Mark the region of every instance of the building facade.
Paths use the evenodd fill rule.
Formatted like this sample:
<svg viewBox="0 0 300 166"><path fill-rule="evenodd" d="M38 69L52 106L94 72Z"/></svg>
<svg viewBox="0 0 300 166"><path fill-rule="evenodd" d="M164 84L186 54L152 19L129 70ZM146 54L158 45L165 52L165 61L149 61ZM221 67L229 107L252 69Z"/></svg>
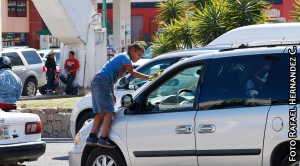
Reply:
<svg viewBox="0 0 300 166"><path fill-rule="evenodd" d="M42 48L52 46L59 46L59 41L52 37L50 32L37 11L31 0L2 0L2 37L4 46L15 45L26 45L35 48ZM131 7L131 41L142 41L151 42L158 28L158 24L155 18L159 12L156 6L158 0L153 1L145 0L132 0ZM266 0L273 5L272 6L268 13L271 22L289 22L291 18L291 12L294 8L293 5L296 0ZM108 35L112 35L113 25L113 9L112 1L107 0L107 23ZM102 14L102 4L98 2L98 12Z"/></svg>

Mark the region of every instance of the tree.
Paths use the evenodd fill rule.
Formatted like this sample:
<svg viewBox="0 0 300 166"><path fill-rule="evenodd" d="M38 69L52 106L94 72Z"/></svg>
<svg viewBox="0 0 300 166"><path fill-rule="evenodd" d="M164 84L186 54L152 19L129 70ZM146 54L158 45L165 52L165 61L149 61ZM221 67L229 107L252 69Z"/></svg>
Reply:
<svg viewBox="0 0 300 166"><path fill-rule="evenodd" d="M164 51L172 51L178 49L185 49L197 46L202 46L206 45L224 33L232 29L243 26L261 23L265 22L267 19L265 12L271 7L263 0L195 0L191 1L179 0L162 0L158 6L161 12L158 16L158 18L161 22L160 28L163 29L163 33L154 38L155 43L154 52L158 54L165 53ZM300 6L300 0L296 0L298 1Z"/></svg>
<svg viewBox="0 0 300 166"><path fill-rule="evenodd" d="M292 20L290 21L295 22L300 22L300 0L296 0L294 6L293 4L294 8L294 11L292 11L292 16L291 14Z"/></svg>
<svg viewBox="0 0 300 166"><path fill-rule="evenodd" d="M265 13L270 7L270 5L263 0L229 0L228 7L227 19L228 21L226 27L227 25L227 30L235 29L235 28L243 26L256 24L260 23L264 23L268 18Z"/></svg>
<svg viewBox="0 0 300 166"><path fill-rule="evenodd" d="M157 6L159 9L160 14L156 17L161 21L163 21L163 22L168 24L172 22L174 20L179 19L179 18L184 16L189 6L188 7L188 2L183 0L162 0Z"/></svg>
<svg viewBox="0 0 300 166"><path fill-rule="evenodd" d="M206 4L203 10L197 9L196 8L196 12L194 16L194 20L197 20L197 24L195 30L196 34L195 35L198 40L198 45L206 45L219 36L226 32L226 23L227 3L228 5L227 0L222 1L222 2L215 0L210 4Z"/></svg>

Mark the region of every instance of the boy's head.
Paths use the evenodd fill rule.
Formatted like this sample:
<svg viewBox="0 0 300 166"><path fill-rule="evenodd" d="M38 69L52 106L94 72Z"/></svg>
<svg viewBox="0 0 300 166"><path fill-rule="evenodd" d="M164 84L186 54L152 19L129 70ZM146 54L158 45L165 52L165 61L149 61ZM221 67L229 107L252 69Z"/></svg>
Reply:
<svg viewBox="0 0 300 166"><path fill-rule="evenodd" d="M131 62L137 62L143 55L145 51L144 47L139 43L134 43L130 45L129 44L128 51L128 55L129 55L131 60L133 61Z"/></svg>
<svg viewBox="0 0 300 166"><path fill-rule="evenodd" d="M74 51L70 51L69 54L69 58L72 59L74 58L74 53L75 55Z"/></svg>

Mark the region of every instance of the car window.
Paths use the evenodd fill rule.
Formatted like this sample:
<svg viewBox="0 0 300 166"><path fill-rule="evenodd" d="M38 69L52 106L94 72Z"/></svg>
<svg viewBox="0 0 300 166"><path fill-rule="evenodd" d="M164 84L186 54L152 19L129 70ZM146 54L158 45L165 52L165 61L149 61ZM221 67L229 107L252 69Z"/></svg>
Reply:
<svg viewBox="0 0 300 166"><path fill-rule="evenodd" d="M274 104L288 104L290 95L290 77L292 76L290 72L290 63L291 65L290 59L290 55L287 53L281 55L280 57L281 61L279 68L279 69L276 74L276 76L273 81L275 86L273 95L272 99ZM300 55L298 52L296 55L296 64L300 64ZM297 102L299 102L300 92L298 91L296 91ZM298 70L296 73L296 78L300 78L300 73ZM300 89L300 85L298 82L296 85L296 89Z"/></svg>
<svg viewBox="0 0 300 166"><path fill-rule="evenodd" d="M191 110L193 107L196 90L200 76L202 68L201 64L200 66L196 66L187 68L179 72L169 79L156 89L150 93L147 97L147 102L145 111L150 112L165 112L183 110L187 110L185 109Z"/></svg>
<svg viewBox="0 0 300 166"><path fill-rule="evenodd" d="M18 54L16 52L12 52L10 53L4 53L3 56L6 56L10 58L12 62L12 66L19 66L24 65Z"/></svg>
<svg viewBox="0 0 300 166"><path fill-rule="evenodd" d="M37 64L42 63L42 61L36 51L21 51L24 56L24 57L29 65L33 64Z"/></svg>
<svg viewBox="0 0 300 166"><path fill-rule="evenodd" d="M271 66L272 62L277 62L267 57L270 55L251 55L249 56L245 56L225 58L221 58L213 59L210 64L204 78L203 87L201 88L200 103L199 105L200 109L217 109L231 107L251 106L256 105L270 105L271 92L272 88L270 82L270 74Z"/></svg>
<svg viewBox="0 0 300 166"><path fill-rule="evenodd" d="M177 61L178 58L170 58L168 59L160 60L149 64L139 69L138 72L149 75L151 75L159 71L160 70L165 69ZM144 84L147 80L139 78L131 77L129 79L129 89L134 89L135 86L139 87Z"/></svg>

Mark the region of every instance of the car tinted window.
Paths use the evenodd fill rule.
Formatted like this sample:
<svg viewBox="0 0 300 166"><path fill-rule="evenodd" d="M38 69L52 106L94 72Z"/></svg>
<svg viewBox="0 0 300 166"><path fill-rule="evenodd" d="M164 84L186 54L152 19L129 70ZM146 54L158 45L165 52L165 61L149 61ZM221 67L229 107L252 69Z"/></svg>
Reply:
<svg viewBox="0 0 300 166"><path fill-rule="evenodd" d="M22 53L24 56L24 57L29 65L33 64L37 64L42 63L42 61L36 51L22 51Z"/></svg>
<svg viewBox="0 0 300 166"><path fill-rule="evenodd" d="M149 75L151 75L159 71L160 70L165 69L177 61L178 58L168 58L170 59L159 60L155 62L149 64L139 69L138 72ZM134 89L135 86L139 87L144 83L147 81L144 79L132 77L130 77L129 80L129 89Z"/></svg>
<svg viewBox="0 0 300 166"><path fill-rule="evenodd" d="M10 58L12 62L12 66L19 66L23 65L23 63L19 56L16 52L13 52L9 53L5 53L2 55L9 57Z"/></svg>
<svg viewBox="0 0 300 166"><path fill-rule="evenodd" d="M271 66L273 61L270 55L252 55L248 56L244 56L225 58L221 58L213 59L209 65L207 72L205 74L203 85L201 89L200 101L199 105L200 109L217 109L231 107L251 106L256 105L270 105L271 99L271 92L272 88L270 82L269 84Z"/></svg>
<svg viewBox="0 0 300 166"><path fill-rule="evenodd" d="M273 82L274 82L275 87L274 90L274 94L272 98L274 102L274 104L287 104L288 102L290 90L290 55L287 53L280 55L281 62L279 68L280 69L276 72L276 76ZM296 59L296 64L300 64L300 55L298 52ZM298 101L300 96L299 91L298 90L296 93L297 99ZM299 78L300 78L300 73L298 70L296 73L296 77ZM298 82L296 85L297 90L299 87L300 89L300 85Z"/></svg>
<svg viewBox="0 0 300 166"><path fill-rule="evenodd" d="M152 91L147 97L147 101L146 109L142 110L147 112L147 113L176 111L191 110L193 109L196 90L203 66L201 65L197 66L189 67L182 70L177 73L172 77L166 81L160 86Z"/></svg>

